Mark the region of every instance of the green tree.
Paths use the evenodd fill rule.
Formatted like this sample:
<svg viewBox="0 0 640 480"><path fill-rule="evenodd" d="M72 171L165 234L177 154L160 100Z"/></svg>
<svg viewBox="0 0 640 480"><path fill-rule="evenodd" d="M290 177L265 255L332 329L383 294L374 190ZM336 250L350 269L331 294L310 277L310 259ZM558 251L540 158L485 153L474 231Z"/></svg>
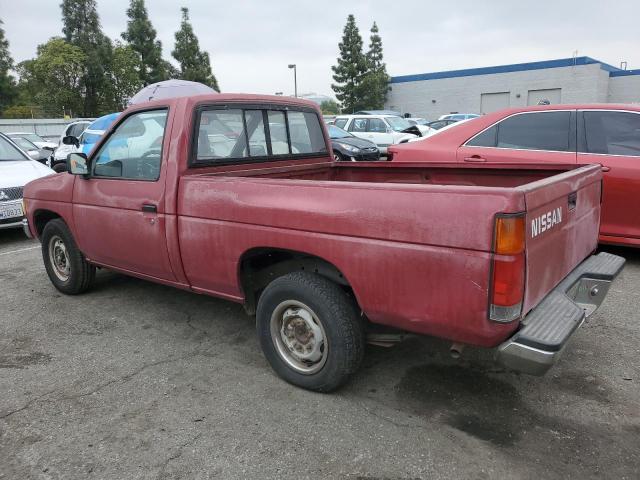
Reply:
<svg viewBox="0 0 640 480"><path fill-rule="evenodd" d="M9 72L13 69L13 60L9 51L9 42L5 37L5 33L2 27L3 23L0 19L0 113L12 103L16 95L15 81Z"/></svg>
<svg viewBox="0 0 640 480"><path fill-rule="evenodd" d="M324 115L336 115L340 113L339 105L333 100L327 100L322 102L320 106L321 110Z"/></svg>
<svg viewBox="0 0 640 480"><path fill-rule="evenodd" d="M122 110L126 108L128 100L145 85L139 75L142 69L142 62L138 53L133 49L131 45L124 45L116 42L113 52L113 58L109 74L111 78L109 85L110 91L108 96L112 99L114 110Z"/></svg>
<svg viewBox="0 0 640 480"><path fill-rule="evenodd" d="M200 51L198 39L194 33L189 18L188 8L182 7L182 18L180 30L175 33L175 47L171 55L180 63L180 78L205 84L217 91L220 91L216 77L212 74L209 53Z"/></svg>
<svg viewBox="0 0 640 480"><path fill-rule="evenodd" d="M383 60L383 55L382 42L377 25L374 21L371 31L370 42L368 51L366 55L367 65L367 71L362 82L364 102L367 109L382 109L386 100L387 93L390 89L389 83L390 79L386 70L386 65Z"/></svg>
<svg viewBox="0 0 640 480"><path fill-rule="evenodd" d="M87 116L95 116L104 111L113 101L105 95L109 90L108 85L109 77L108 73L111 67L113 48L110 39L102 33L96 6L96 0L63 0L61 4L63 25L63 33L67 42L80 48L85 55L85 73L82 79L81 94L83 98L83 104L82 115Z"/></svg>
<svg viewBox="0 0 640 480"><path fill-rule="evenodd" d="M162 58L162 45L160 41L156 39L156 31L150 22L144 0L131 0L127 13L129 19L127 23L127 30L120 35L140 57L140 63L138 75L144 85L155 83L164 80L168 78L164 62Z"/></svg>
<svg viewBox="0 0 640 480"><path fill-rule="evenodd" d="M344 112L352 112L362 109L366 106L363 101L363 89L362 82L367 70L367 60L362 51L363 42L356 24L354 15L350 14L347 19L343 32L342 42L339 43L339 51L340 55L337 60L337 64L332 67L334 83L332 88Z"/></svg>
<svg viewBox="0 0 640 480"><path fill-rule="evenodd" d="M61 114L63 110L75 113L81 112L84 105L83 99L78 93L86 73L86 56L79 47L69 44L63 38L55 37L44 44L38 46L36 58L22 62L17 67L23 89L36 104L41 106L46 114L52 115L57 113Z"/></svg>

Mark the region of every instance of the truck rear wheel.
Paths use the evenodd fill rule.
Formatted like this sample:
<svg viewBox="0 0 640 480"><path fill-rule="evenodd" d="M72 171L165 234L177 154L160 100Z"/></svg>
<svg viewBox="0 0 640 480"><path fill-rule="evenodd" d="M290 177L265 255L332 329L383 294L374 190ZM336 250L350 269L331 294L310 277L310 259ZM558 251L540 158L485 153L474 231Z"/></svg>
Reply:
<svg viewBox="0 0 640 480"><path fill-rule="evenodd" d="M79 294L89 289L93 282L96 270L94 266L88 263L78 248L68 227L61 219L50 220L46 225L42 234L42 253L46 271L55 288L66 294Z"/></svg>
<svg viewBox="0 0 640 480"><path fill-rule="evenodd" d="M257 330L260 343L266 358L278 375L288 382L306 389L322 392L332 391L344 383L359 369L364 353L364 332L358 311L352 299L336 284L321 276L304 272L294 272L278 278L269 284L259 299L257 311Z"/></svg>

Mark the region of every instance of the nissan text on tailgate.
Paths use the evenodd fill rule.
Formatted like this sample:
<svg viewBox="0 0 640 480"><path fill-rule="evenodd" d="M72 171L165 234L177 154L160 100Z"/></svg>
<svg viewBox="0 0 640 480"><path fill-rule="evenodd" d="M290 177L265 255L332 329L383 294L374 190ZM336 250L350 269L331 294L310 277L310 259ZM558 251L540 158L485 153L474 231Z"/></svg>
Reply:
<svg viewBox="0 0 640 480"><path fill-rule="evenodd" d="M473 165L333 162L331 147L318 106L308 101L281 97L240 94L218 94L160 100L128 108L89 154L70 153L67 173L30 182L24 190L25 232L41 240L45 268L53 285L64 294L79 294L90 289L98 267L243 304L249 315L255 315L259 344L274 371L288 382L315 391L332 391L360 368L366 342L389 343L409 333L440 337L453 344L495 348L498 362L517 371L541 376L552 366L576 329L602 302L611 282L622 269L624 259L608 253L593 254L597 245L602 184L600 166L553 165L479 169Z"/></svg>

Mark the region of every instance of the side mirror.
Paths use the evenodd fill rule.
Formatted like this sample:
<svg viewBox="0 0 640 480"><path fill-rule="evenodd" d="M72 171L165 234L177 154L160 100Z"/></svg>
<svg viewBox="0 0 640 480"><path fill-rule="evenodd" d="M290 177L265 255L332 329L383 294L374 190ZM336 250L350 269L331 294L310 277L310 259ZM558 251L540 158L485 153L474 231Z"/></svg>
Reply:
<svg viewBox="0 0 640 480"><path fill-rule="evenodd" d="M391 127L387 127L386 129L386 133L394 133L394 131Z"/></svg>
<svg viewBox="0 0 640 480"><path fill-rule="evenodd" d="M68 173L75 175L88 175L89 172L88 167L88 163L86 154L82 153L70 153L67 158L67 169Z"/></svg>
<svg viewBox="0 0 640 480"><path fill-rule="evenodd" d="M79 147L79 140L77 137L69 135L70 136L67 136L63 137L62 142L63 144L68 145L73 145L77 147Z"/></svg>

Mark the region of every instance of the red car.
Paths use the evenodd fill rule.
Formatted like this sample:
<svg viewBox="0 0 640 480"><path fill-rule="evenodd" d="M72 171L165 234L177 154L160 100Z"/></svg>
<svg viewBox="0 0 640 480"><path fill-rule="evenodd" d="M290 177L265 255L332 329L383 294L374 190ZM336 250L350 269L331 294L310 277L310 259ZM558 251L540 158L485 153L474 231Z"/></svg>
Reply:
<svg viewBox="0 0 640 480"><path fill-rule="evenodd" d="M600 239L600 243L640 246L640 105L589 104L585 105L562 105L527 107L503 110L461 123L424 140L389 147L389 158L396 162L451 162L492 165L510 163L535 163L579 164L600 163L604 174L604 182Z"/></svg>
<svg viewBox="0 0 640 480"><path fill-rule="evenodd" d="M316 103L279 96L216 94L165 100L136 105L123 112L90 154L72 153L67 163L70 172L28 183L24 191L26 233L40 238L45 268L53 285L64 294L77 294L90 289L98 266L171 286L242 303L249 314L255 314L259 342L273 369L288 382L313 390L330 391L346 381L360 366L366 341L386 342L410 332L446 338L458 351L461 343L498 348L498 359L509 368L538 375L550 368L577 327L600 303L625 260L605 252L592 256L597 245L602 174L598 166L558 165L487 169L472 165L424 165L412 167L390 162L334 162L332 149Z"/></svg>

